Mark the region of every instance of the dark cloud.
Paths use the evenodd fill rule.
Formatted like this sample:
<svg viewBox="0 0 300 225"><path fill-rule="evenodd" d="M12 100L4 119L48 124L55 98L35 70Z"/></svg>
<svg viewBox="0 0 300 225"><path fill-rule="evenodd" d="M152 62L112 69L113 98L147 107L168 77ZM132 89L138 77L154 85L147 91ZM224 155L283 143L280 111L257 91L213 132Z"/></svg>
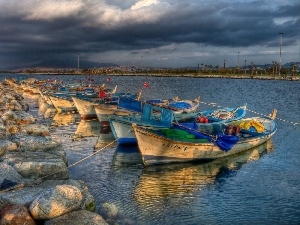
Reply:
<svg viewBox="0 0 300 225"><path fill-rule="evenodd" d="M65 60L69 58L73 61L78 51L84 57L89 58L89 55L106 54L111 57L106 60L113 60L113 52L117 54L127 52L132 56L136 55L140 52L151 55L151 49L163 57L171 52L184 57L174 44L191 46L191 54L186 56L189 60L197 56L193 46L201 46L207 53L216 54L216 48L228 48L219 56L223 58L227 54L231 55L232 49L253 48L253 52L260 48L274 48L278 46L279 32L284 32L284 46L299 46L300 28L300 5L299 1L281 1L285 4L274 5L275 1L271 3L267 1L236 1L232 3L225 1L212 2L206 1L164 1L153 0L151 5L146 0L138 2L133 0L124 1L118 0L106 1L65 1L61 3L49 0L45 1L45 6L33 5L32 1L26 0L21 6L17 7L0 3L1 22L0 31L0 50L2 54L0 58L0 69L7 67L12 64L16 66L30 65L45 60ZM70 11L65 11L59 8L60 3ZM111 63L122 63L122 59L118 56L118 62L111 61ZM76 2L72 8L66 7L72 2ZM140 8L142 3L147 5ZM50 7L53 11L46 11ZM173 49L166 48L171 45ZM184 47L187 51L188 53L188 47ZM205 56L201 56L202 61Z"/></svg>

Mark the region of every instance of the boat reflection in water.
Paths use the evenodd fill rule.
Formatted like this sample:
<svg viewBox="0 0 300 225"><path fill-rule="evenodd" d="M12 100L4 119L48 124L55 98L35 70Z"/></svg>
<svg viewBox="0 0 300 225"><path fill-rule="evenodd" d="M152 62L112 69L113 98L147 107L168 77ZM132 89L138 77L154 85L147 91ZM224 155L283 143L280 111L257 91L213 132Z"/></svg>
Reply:
<svg viewBox="0 0 300 225"><path fill-rule="evenodd" d="M100 122L96 119L92 119L94 120L80 120L80 121L74 134L74 138L77 139L78 137L78 139L86 137L98 137L98 135L100 135L102 127Z"/></svg>
<svg viewBox="0 0 300 225"><path fill-rule="evenodd" d="M107 145L108 143L113 141L114 139L113 133L111 131L110 126L108 126L98 121L98 119L85 120L81 119L73 136L73 140L80 140L84 138L91 137L96 137L97 139L96 144L93 148L101 148ZM79 119L81 118L79 114Z"/></svg>
<svg viewBox="0 0 300 225"><path fill-rule="evenodd" d="M248 162L259 159L264 154L274 150L271 141L267 141L266 143L257 147L241 153L227 157L221 158L207 163L199 164L183 164L161 165L145 167L137 185L134 191L134 197L138 203L148 208L153 208L153 210L157 210L160 206L163 207L163 201L170 199L179 199L192 198L191 192L192 193L210 184L214 184L241 168L242 165Z"/></svg>
<svg viewBox="0 0 300 225"><path fill-rule="evenodd" d="M56 113L53 118L51 126L62 126L72 124L78 124L80 120L80 115L77 113L65 113L67 114Z"/></svg>
<svg viewBox="0 0 300 225"><path fill-rule="evenodd" d="M111 147L116 145L115 139L113 133L112 133L110 125L106 123L103 123L99 122L100 124L100 130L98 135L96 136L98 137L96 145L93 147L96 149L102 148L106 146L110 146Z"/></svg>
<svg viewBox="0 0 300 225"><path fill-rule="evenodd" d="M116 148L113 158L113 162L114 166L121 166L131 164L142 164L142 158L138 148L138 146L137 144L133 144L131 145L118 145Z"/></svg>

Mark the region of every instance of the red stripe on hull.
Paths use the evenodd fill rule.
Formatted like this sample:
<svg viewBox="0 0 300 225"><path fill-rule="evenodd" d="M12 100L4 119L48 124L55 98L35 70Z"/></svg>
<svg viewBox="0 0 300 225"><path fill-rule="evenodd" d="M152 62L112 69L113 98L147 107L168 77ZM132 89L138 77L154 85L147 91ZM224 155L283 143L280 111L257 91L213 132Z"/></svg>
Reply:
<svg viewBox="0 0 300 225"><path fill-rule="evenodd" d="M96 119L97 119L97 115L95 114L93 115L81 115L81 119L87 120Z"/></svg>

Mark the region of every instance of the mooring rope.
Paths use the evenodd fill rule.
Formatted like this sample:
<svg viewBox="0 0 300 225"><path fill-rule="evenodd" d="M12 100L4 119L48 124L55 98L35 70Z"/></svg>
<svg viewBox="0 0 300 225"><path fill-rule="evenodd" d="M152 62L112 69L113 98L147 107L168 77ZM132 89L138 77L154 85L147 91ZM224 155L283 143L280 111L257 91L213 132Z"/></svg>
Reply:
<svg viewBox="0 0 300 225"><path fill-rule="evenodd" d="M103 147L96 151L81 159L66 167L68 169L75 166L76 165L82 162L95 155L101 151L105 149L115 143L120 138L121 137L117 138ZM60 170L55 172L54 172L50 174L48 174L42 177L36 179L32 182L37 181L39 182L37 184L47 177L60 173L61 172ZM131 129L130 129L125 133L128 133L133 130ZM99 136L98 137L99 139Z"/></svg>
<svg viewBox="0 0 300 225"><path fill-rule="evenodd" d="M44 179L48 177L62 172L62 170L57 170L59 171L54 172L38 178L32 180L31 183L26 183L28 184L22 183L17 185L13 187L5 188L7 189L0 190L0 193L6 192L7 191L14 190L22 188L26 186L34 186L39 185L42 181ZM105 149L115 143L120 138L117 138L103 147L96 151L81 159L66 167L68 169L75 166L80 163L95 155L101 151ZM128 133L133 130L131 129L129 129L126 133ZM99 139L99 136L98 137Z"/></svg>

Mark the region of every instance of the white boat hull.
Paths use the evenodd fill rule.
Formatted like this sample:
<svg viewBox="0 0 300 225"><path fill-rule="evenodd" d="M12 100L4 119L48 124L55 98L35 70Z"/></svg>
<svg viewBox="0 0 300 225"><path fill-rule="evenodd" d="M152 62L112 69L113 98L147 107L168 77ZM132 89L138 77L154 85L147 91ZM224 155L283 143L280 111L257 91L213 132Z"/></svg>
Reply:
<svg viewBox="0 0 300 225"><path fill-rule="evenodd" d="M59 113L60 113L64 111L72 111L76 110L76 108L74 102L70 100L66 99L53 96L49 96L50 99L53 105Z"/></svg>
<svg viewBox="0 0 300 225"><path fill-rule="evenodd" d="M131 123L129 123L122 121L114 120L110 120L110 124L112 132L118 144L136 144L137 142Z"/></svg>
<svg viewBox="0 0 300 225"><path fill-rule="evenodd" d="M126 110L120 109L119 110L117 105L101 104L99 105L95 105L94 108L95 112L97 117L100 122L108 122L111 115L125 115L125 116L130 114L130 112Z"/></svg>
<svg viewBox="0 0 300 225"><path fill-rule="evenodd" d="M97 117L95 110L93 106L97 104L98 103L95 103L82 99L72 96L72 99L78 111L81 116L82 119L96 119Z"/></svg>
<svg viewBox="0 0 300 225"><path fill-rule="evenodd" d="M258 137L248 138L243 141L243 140L238 141L232 148L232 149L226 152L221 150L218 146L211 142L207 143L198 143L178 141L172 140L168 138L157 135L142 128L135 125L133 125L134 132L137 139L138 144L142 157L144 165L148 166L149 165L158 164L173 163L195 161L204 161L211 160L231 155L253 148L266 142L276 131L268 135Z"/></svg>

